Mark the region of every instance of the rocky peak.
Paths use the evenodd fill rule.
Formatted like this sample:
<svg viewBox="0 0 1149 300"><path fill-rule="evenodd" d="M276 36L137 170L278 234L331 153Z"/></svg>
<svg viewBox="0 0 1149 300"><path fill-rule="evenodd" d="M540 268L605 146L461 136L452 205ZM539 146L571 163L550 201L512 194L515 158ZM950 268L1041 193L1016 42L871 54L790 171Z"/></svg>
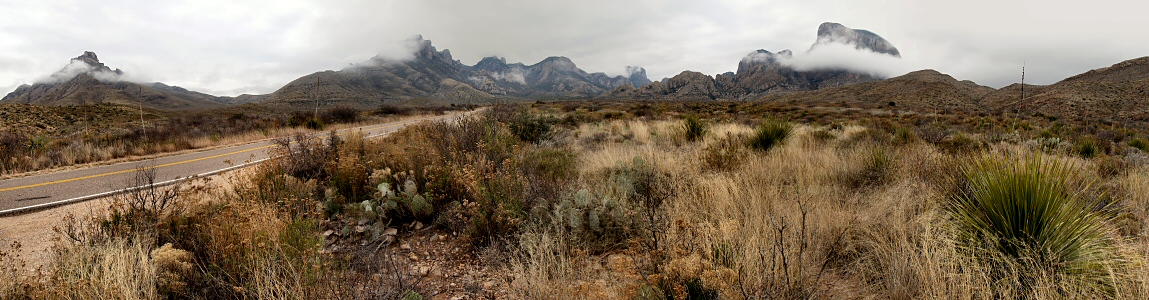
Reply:
<svg viewBox="0 0 1149 300"><path fill-rule="evenodd" d="M80 61L92 66L103 66L103 64L99 62L97 55L93 52L89 51L85 51L82 55L72 59L72 61Z"/></svg>
<svg viewBox="0 0 1149 300"><path fill-rule="evenodd" d="M413 53L416 59L439 61L450 64L454 62L449 50L437 51L430 40L426 40L420 35L416 35L411 41L414 49Z"/></svg>
<svg viewBox="0 0 1149 300"><path fill-rule="evenodd" d="M575 64L569 58L560 56L553 56L545 59L539 63L534 66L542 67L554 70L559 71L575 72L579 70Z"/></svg>
<svg viewBox="0 0 1149 300"><path fill-rule="evenodd" d="M474 68L478 70L495 71L501 71L507 68L508 66L505 58L494 56L490 56L482 59L474 65Z"/></svg>
<svg viewBox="0 0 1149 300"><path fill-rule="evenodd" d="M784 50L775 54L763 49L759 49L744 56L740 62L737 73L742 73L752 68L763 66L768 67L778 65L779 60L792 58L792 52L789 50Z"/></svg>
<svg viewBox="0 0 1149 300"><path fill-rule="evenodd" d="M646 70L639 66L627 66L626 68L627 78L631 85L635 87L641 87L650 84L651 80L647 76Z"/></svg>
<svg viewBox="0 0 1149 300"><path fill-rule="evenodd" d="M118 69L114 70L100 62L96 54L90 51L85 51L83 54L70 60L72 67L67 67L60 72L70 72L75 73L75 71L79 71L79 73L110 72L114 73L117 75L121 75L122 71ZM76 63L81 63L87 66L75 66ZM78 69L74 71L66 71L73 68Z"/></svg>
<svg viewBox="0 0 1149 300"><path fill-rule="evenodd" d="M852 29L841 24L830 22L825 22L820 25L818 29L818 37L816 43L811 47L811 51L821 45L838 43L843 44L854 45L856 49L862 49L893 56L900 57L900 53L892 44L883 38L869 31Z"/></svg>
<svg viewBox="0 0 1149 300"><path fill-rule="evenodd" d="M37 83L46 83L51 84L70 80L78 76L83 75L105 82L119 81L123 72L118 69L113 70L99 61L97 56L94 52L86 51L82 55L71 59L69 64L60 70L50 75L46 78L38 80Z"/></svg>

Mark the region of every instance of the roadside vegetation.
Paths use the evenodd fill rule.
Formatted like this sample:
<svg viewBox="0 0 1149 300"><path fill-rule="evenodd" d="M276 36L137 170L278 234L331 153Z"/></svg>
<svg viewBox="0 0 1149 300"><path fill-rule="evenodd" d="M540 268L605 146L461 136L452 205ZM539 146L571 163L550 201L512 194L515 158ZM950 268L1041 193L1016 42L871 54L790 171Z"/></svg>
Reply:
<svg viewBox="0 0 1149 300"><path fill-rule="evenodd" d="M384 106L374 110L363 110L347 107L334 107L321 110L317 116L313 110L297 111L281 108L252 105L205 111L169 111L147 110L142 117L138 109L121 105L108 104L58 107L6 104L0 108L0 176L114 159L201 148L291 135L295 132L311 132L363 123L375 123L413 114L442 113L448 107L422 108Z"/></svg>
<svg viewBox="0 0 1149 300"><path fill-rule="evenodd" d="M1069 125L1048 120L856 115L852 113L817 115L807 111L721 103L668 103L559 102L512 105L502 104L454 121L417 124L378 140L359 135L300 134L278 140L281 158L237 174L222 183L185 185L174 192L123 196L104 212L63 220L51 262L40 270L28 271L11 249L0 256L0 298L110 298L133 299L179 298L434 299L461 296L524 299L802 299L814 298L973 299L1149 299L1149 158L1141 148L1145 137L1136 130L1104 125Z"/></svg>

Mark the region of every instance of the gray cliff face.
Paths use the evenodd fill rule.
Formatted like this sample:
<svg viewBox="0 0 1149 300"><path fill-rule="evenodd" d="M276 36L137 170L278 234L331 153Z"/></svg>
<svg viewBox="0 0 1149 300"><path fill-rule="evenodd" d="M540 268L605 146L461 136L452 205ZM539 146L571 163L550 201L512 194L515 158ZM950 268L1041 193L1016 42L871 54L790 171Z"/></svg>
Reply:
<svg viewBox="0 0 1149 300"><path fill-rule="evenodd" d="M790 50L783 50L776 53L761 49L747 54L741 59L736 72L728 72L711 77L700 73L687 71L671 78L667 78L644 87L616 89L599 98L663 100L705 100L709 99L750 100L766 95L814 90L879 80L873 76L832 69L799 71L788 66L783 62L794 57ZM858 48L900 57L897 49L890 43L879 36L868 31L851 29L836 23L827 23L820 25L818 32L818 41L810 49L831 43L854 45Z"/></svg>
<svg viewBox="0 0 1149 300"><path fill-rule="evenodd" d="M165 109L200 108L212 107L224 104L232 100L187 90L177 86L171 86L161 83L138 83L120 80L123 73L120 69L113 69L100 62L96 53L86 51L82 55L71 59L68 65L46 78L31 85L22 85L1 99L1 103L18 103L42 105L79 105L105 103L137 103L141 102L150 107Z"/></svg>
<svg viewBox="0 0 1149 300"><path fill-rule="evenodd" d="M616 87L649 81L642 70L641 75L623 76L609 76L603 73L589 73L578 68L570 58L559 56L549 57L535 64L508 63L506 59L497 56L485 57L471 67L453 58L448 50L438 51L430 41L418 36L411 40L412 59L396 60L377 56L366 62L338 71L318 72L298 79L267 96L265 102L292 105L306 105L313 102L317 89L320 97L352 106L375 107L383 103L429 104L434 103L486 103L498 97L556 99L587 99L604 93ZM322 88L314 88L318 79Z"/></svg>
<svg viewBox="0 0 1149 300"><path fill-rule="evenodd" d="M878 35L866 30L858 30L849 28L838 23L826 22L820 25L818 29L818 37L816 42L811 48L811 50L820 46L833 43L854 45L858 49L862 49L893 56L900 57L900 53L893 44Z"/></svg>
<svg viewBox="0 0 1149 300"><path fill-rule="evenodd" d="M642 87L651 83L652 82L647 76L646 70L644 68L636 66L627 66L626 68L627 78L633 87Z"/></svg>

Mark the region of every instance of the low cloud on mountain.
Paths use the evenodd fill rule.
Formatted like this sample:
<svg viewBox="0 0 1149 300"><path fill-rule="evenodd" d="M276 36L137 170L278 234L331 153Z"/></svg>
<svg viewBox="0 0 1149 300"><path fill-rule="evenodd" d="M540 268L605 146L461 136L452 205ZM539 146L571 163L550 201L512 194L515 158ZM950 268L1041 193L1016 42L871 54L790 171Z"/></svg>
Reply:
<svg viewBox="0 0 1149 300"><path fill-rule="evenodd" d="M885 78L901 75L915 70L913 62L905 59L861 49L856 49L853 45L836 43L821 45L808 52L795 55L789 57L779 56L778 63L802 71L831 70L844 69L852 72L865 74Z"/></svg>
<svg viewBox="0 0 1149 300"><path fill-rule="evenodd" d="M999 1L981 0L922 3L908 0L880 1L652 1L445 1L250 1L223 4L209 1L168 1L143 3L113 0L89 2L18 1L0 3L0 10L15 12L0 20L0 84L5 91L61 69L60 58L95 50L109 62L146 81L160 81L214 94L267 93L300 76L319 70L338 70L376 55L394 58L410 53L404 41L417 33L436 41L440 49L451 49L455 58L470 66L485 56L500 55L511 61L536 62L550 56L566 56L579 63L580 69L626 76L620 65L642 65L651 78L671 77L686 69L712 75L735 70L738 58L755 49L807 49L819 23L832 21L878 33L900 48L905 67L891 67L879 60L856 63L855 68L887 73L929 68L998 88L1017 81L1022 61L1028 66L1027 81L1046 85L1064 77L1149 53L1149 40L1120 37L1141 36L1149 21L1141 16L1149 7L1149 2L1098 0L1085 5L1067 1ZM837 59L814 54L795 53L795 67L821 67Z"/></svg>
<svg viewBox="0 0 1149 300"><path fill-rule="evenodd" d="M35 83L52 84L67 81L81 74L87 74L98 80L105 82L112 82L121 81L123 74L119 74L113 71L104 70L79 60L72 60L69 64L57 72L45 77L36 80Z"/></svg>

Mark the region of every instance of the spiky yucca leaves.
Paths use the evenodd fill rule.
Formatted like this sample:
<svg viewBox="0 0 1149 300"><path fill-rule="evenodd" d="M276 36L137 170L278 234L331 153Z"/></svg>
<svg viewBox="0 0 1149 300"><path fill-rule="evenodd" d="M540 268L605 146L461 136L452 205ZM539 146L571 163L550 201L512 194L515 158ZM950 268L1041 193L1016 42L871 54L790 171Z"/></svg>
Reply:
<svg viewBox="0 0 1149 300"><path fill-rule="evenodd" d="M767 120L758 126L754 134L751 138L749 142L750 147L762 151L767 151L777 145L782 145L792 132L793 125L788 122L777 120Z"/></svg>
<svg viewBox="0 0 1149 300"><path fill-rule="evenodd" d="M700 140L708 133L709 129L706 123L697 117L695 116L687 116L684 121L683 125L683 129L684 135L687 141L692 142Z"/></svg>
<svg viewBox="0 0 1149 300"><path fill-rule="evenodd" d="M1104 201L1093 201L1086 194L1090 184L1074 187L1073 181L1077 174L1069 163L1037 155L1024 159L1008 159L988 156L975 160L963 170L968 182L967 191L953 198L947 209L953 218L958 246L970 258L982 264L1000 284L1014 283L1009 288L1025 296L1038 291L1037 286L1057 288L1054 294L1070 297L1087 295L1109 297L1115 295L1115 276L1113 269L1120 260L1109 225L1113 215Z"/></svg>

